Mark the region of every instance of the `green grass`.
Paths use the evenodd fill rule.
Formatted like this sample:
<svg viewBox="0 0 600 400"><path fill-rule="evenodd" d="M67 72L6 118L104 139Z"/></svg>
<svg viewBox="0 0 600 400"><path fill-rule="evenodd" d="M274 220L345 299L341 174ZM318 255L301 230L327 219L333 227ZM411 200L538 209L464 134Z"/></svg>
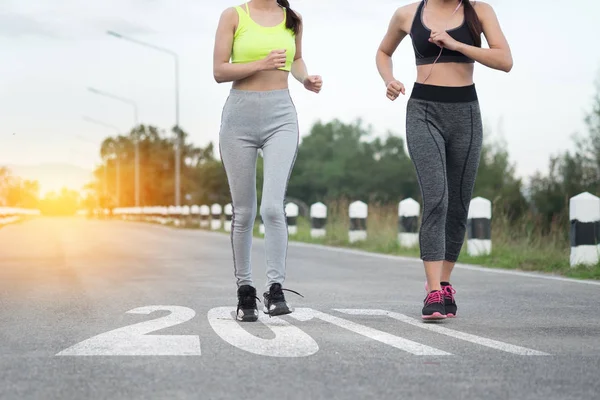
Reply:
<svg viewBox="0 0 600 400"><path fill-rule="evenodd" d="M591 267L581 266L571 268L569 263L570 247L568 233L569 227L567 221L557 221L548 229L543 228L541 222L531 215L524 216L520 221L512 222L498 210L494 210L494 217L492 221L492 251L490 255L476 257L468 256L465 243L459 262L497 268L525 271L532 271L556 274L579 279L600 279L600 264ZM344 202L337 202L329 205L328 214L327 233L324 238L314 239L310 237L310 225L308 219L298 218L298 234L289 238L293 241L322 244L337 247L355 248L371 252L414 257L419 257L419 248L404 248L399 245L397 237L397 211L395 206L370 206L367 227L367 241L349 244L348 235L349 219L347 215L348 204ZM259 236L257 223L254 236Z"/></svg>

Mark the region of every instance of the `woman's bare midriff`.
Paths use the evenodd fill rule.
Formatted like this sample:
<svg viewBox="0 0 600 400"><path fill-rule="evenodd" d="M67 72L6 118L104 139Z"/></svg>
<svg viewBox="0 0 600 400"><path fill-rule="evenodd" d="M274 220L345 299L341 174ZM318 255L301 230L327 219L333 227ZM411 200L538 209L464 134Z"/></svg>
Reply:
<svg viewBox="0 0 600 400"><path fill-rule="evenodd" d="M425 80L430 73L432 66L433 70L425 83L427 85L459 87L473 85L473 80L474 64L458 63L437 63L434 65L425 65L417 66L417 83L424 83Z"/></svg>
<svg viewBox="0 0 600 400"><path fill-rule="evenodd" d="M232 88L237 90L256 91L266 91L288 89L288 82L289 72L280 70L273 70L271 71L261 71L245 79L233 82Z"/></svg>

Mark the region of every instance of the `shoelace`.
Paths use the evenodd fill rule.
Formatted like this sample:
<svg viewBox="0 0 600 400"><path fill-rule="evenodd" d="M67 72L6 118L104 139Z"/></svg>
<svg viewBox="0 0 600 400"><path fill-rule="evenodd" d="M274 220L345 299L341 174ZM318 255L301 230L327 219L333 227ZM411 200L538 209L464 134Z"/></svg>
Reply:
<svg viewBox="0 0 600 400"><path fill-rule="evenodd" d="M304 298L305 297L301 294L293 290L287 289L282 288L282 291L287 291L295 294L299 296Z"/></svg>
<svg viewBox="0 0 600 400"><path fill-rule="evenodd" d="M269 293L269 299L279 299L284 297L283 295L283 291L291 292L304 298L305 297L301 294L293 290L289 289L281 288L281 289L273 291Z"/></svg>
<svg viewBox="0 0 600 400"><path fill-rule="evenodd" d="M291 292L304 298L305 297L301 294L293 290L279 287L278 289L274 290L270 290L269 293L267 300L267 307L269 307L272 302L279 300L284 300L285 298L283 294L283 291ZM269 317L273 317L272 316L269 312Z"/></svg>
<svg viewBox="0 0 600 400"><path fill-rule="evenodd" d="M449 298L453 303L454 301L454 295L456 294L456 290L451 286L445 286L441 289L443 289L445 297Z"/></svg>
<svg viewBox="0 0 600 400"><path fill-rule="evenodd" d="M429 293L427 297L425 302L426 304L427 305L435 303L443 303L444 301L444 293L441 291L434 291L430 293Z"/></svg>

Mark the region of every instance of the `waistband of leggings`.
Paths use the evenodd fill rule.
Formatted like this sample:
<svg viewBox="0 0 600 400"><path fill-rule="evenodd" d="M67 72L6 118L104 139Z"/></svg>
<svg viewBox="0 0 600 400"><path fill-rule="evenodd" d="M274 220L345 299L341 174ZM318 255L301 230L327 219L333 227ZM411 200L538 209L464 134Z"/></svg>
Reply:
<svg viewBox="0 0 600 400"><path fill-rule="evenodd" d="M231 97L235 97L253 99L276 99L289 98L290 94L289 89L283 89L264 91L251 91L245 90L231 89L230 94Z"/></svg>
<svg viewBox="0 0 600 400"><path fill-rule="evenodd" d="M411 94L411 98L415 99L435 102L456 103L465 103L478 101L477 93L474 84L472 85L460 87L438 86L423 84L419 83L415 83Z"/></svg>

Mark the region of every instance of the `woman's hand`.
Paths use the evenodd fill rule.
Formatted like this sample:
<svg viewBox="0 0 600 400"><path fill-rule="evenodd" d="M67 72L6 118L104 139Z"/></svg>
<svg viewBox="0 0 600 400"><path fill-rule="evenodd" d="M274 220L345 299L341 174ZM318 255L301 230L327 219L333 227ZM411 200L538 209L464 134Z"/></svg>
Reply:
<svg viewBox="0 0 600 400"><path fill-rule="evenodd" d="M405 89L404 85L400 82L396 80L392 80L389 84L388 82L386 96L392 101L396 100L399 96L401 94L405 95Z"/></svg>
<svg viewBox="0 0 600 400"><path fill-rule="evenodd" d="M313 76L308 76L304 79L303 84L306 89L313 92L318 94L321 90L323 83L321 76L315 75L311 75Z"/></svg>
<svg viewBox="0 0 600 400"><path fill-rule="evenodd" d="M262 64L261 66L263 70L272 70L281 68L285 67L286 63L286 50L284 49L282 50L275 50L271 51L267 57L262 60Z"/></svg>
<svg viewBox="0 0 600 400"><path fill-rule="evenodd" d="M435 44L441 48L445 48L452 51L457 51L460 43L449 35L446 31L432 31L429 41Z"/></svg>

